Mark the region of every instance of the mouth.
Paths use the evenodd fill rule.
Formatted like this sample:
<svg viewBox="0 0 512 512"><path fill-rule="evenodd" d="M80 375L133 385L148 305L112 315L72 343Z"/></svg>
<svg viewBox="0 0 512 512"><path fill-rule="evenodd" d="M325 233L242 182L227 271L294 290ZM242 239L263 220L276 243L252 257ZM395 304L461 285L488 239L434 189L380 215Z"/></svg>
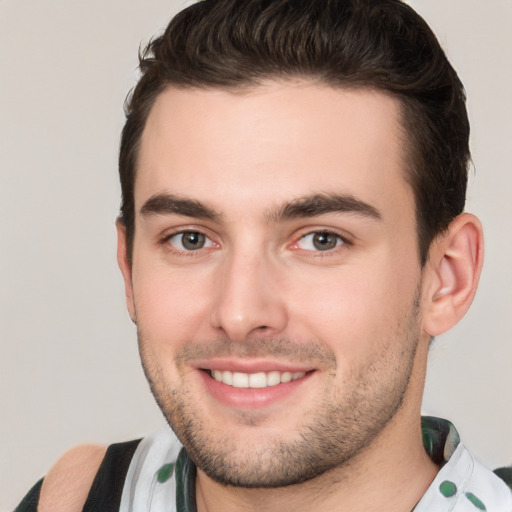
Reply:
<svg viewBox="0 0 512 512"><path fill-rule="evenodd" d="M289 397L293 396L317 373L316 369L293 366L276 363L261 362L220 361L202 363L196 367L207 392L217 403L221 403L231 409L249 411L260 410L277 403L281 403Z"/></svg>
<svg viewBox="0 0 512 512"><path fill-rule="evenodd" d="M275 371L251 373L236 372L227 370L208 370L212 378L216 381L235 388L252 388L261 389L275 386L291 382L303 378L307 372L302 371L298 372L282 371Z"/></svg>

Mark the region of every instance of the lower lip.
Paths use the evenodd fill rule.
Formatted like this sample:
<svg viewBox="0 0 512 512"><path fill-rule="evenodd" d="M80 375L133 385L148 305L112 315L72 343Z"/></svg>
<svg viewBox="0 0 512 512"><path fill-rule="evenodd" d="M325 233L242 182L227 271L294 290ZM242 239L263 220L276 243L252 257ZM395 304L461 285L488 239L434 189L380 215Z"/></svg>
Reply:
<svg viewBox="0 0 512 512"><path fill-rule="evenodd" d="M292 394L308 380L314 372L308 372L303 377L289 382L263 388L239 388L227 385L212 378L208 371L200 370L199 373L210 395L220 402L230 407L244 410L261 409L286 398Z"/></svg>

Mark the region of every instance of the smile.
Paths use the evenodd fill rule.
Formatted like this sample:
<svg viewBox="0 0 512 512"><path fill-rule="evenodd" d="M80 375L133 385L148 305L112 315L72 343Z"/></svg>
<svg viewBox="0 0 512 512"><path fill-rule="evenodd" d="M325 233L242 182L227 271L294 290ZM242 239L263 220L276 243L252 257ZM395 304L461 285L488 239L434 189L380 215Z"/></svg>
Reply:
<svg viewBox="0 0 512 512"><path fill-rule="evenodd" d="M282 383L287 383L302 378L307 372L284 372L276 371L252 373L246 373L216 370L210 372L213 379L224 384L237 388L264 388L278 385Z"/></svg>

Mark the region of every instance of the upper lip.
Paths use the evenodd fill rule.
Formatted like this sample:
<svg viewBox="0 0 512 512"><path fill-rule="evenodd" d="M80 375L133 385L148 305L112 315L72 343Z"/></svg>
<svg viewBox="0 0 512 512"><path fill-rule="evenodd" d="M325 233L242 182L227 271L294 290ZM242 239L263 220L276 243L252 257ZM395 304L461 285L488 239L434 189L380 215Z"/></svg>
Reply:
<svg viewBox="0 0 512 512"><path fill-rule="evenodd" d="M214 370L227 371L251 374L255 373L276 371L283 372L306 372L316 369L311 366L303 363L298 363L282 361L259 359L245 359L223 358L216 358L203 361L195 361L193 365L199 369L206 370Z"/></svg>

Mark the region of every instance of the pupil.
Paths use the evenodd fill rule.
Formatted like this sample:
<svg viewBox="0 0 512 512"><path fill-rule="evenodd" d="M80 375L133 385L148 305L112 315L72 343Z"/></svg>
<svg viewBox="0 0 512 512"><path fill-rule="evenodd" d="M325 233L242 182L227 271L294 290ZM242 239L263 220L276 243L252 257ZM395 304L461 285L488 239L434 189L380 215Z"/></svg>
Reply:
<svg viewBox="0 0 512 512"><path fill-rule="evenodd" d="M183 245L186 249L195 250L199 249L203 247L205 242L205 235L195 232L190 232L183 235Z"/></svg>
<svg viewBox="0 0 512 512"><path fill-rule="evenodd" d="M332 249L336 247L336 237L331 234L327 233L316 233L313 238L313 243L315 247L320 250L327 250Z"/></svg>

